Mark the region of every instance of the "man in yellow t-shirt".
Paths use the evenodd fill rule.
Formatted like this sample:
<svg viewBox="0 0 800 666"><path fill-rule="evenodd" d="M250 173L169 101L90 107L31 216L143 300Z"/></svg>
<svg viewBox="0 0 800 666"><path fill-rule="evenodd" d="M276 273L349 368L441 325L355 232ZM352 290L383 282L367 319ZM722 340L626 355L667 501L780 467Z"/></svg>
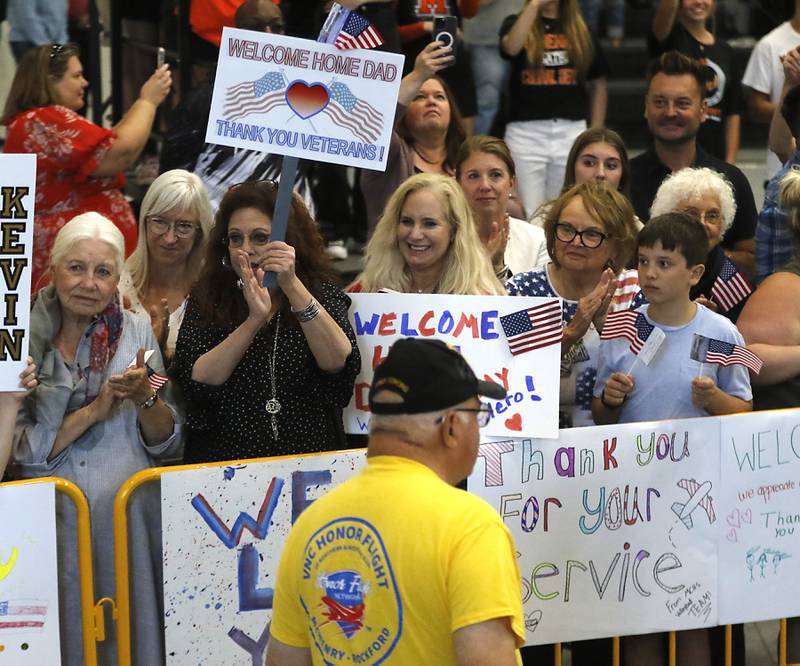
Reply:
<svg viewBox="0 0 800 666"><path fill-rule="evenodd" d="M491 411L477 399L481 395L500 400L506 391L496 383L479 381L459 352L437 340L401 339L394 344L384 362L376 369L369 398L372 415L367 467L354 478L333 489L303 512L290 532L278 570L267 660L267 666L360 665L512 666L521 663L517 649L524 641L520 578L513 539L496 512L482 500L453 486L470 474L478 453L478 427L487 423Z"/></svg>

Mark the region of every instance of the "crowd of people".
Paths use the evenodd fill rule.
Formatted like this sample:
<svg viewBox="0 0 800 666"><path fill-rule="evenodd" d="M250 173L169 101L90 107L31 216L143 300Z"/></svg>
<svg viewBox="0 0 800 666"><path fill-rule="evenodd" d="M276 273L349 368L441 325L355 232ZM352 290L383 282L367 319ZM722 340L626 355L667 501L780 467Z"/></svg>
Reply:
<svg viewBox="0 0 800 666"><path fill-rule="evenodd" d="M90 501L97 596L113 596L112 513L114 495L126 477L155 464L212 462L339 450L358 444L346 436L342 418L363 361L348 315L353 292L559 297L563 311L559 401L559 427L726 414L800 405L800 10L756 45L745 73L747 112L729 46L714 34L714 0L659 0L654 2L643 108L651 143L632 159L621 135L605 127L608 65L596 32L596 1L550 0L427 3L423 9L375 0L358 10L387 34L385 48L407 51L407 72L400 85L386 170L358 173L361 193L339 188L352 176L342 167L304 165L294 184L285 239L272 239L281 156L216 147L203 141L214 71L181 103L160 155L163 169L134 208L124 194L124 174L135 164L151 135L158 108L169 98L173 77L168 64L151 71L118 124L106 129L82 116L87 86L79 49L58 34L11 38L18 65L4 108L5 152L37 154L29 362L16 392L0 394L0 473L8 478L65 477L78 485ZM369 394L374 420L369 456L408 457L435 473L379 459L368 475L338 498L342 506L365 504L375 524L413 519L452 540L442 516L428 516L423 492L405 517L387 518L357 493L374 493L382 474L390 485L408 477L481 521L486 555L498 558L497 584L484 572L502 612L503 623L463 633L480 611L465 603L443 636L455 641L437 653L436 663L499 664L520 645L519 603L507 603L515 572L504 529L473 502L446 488L465 479L475 454L454 450L460 437L477 442L477 426L486 422L477 397L497 391L476 381L468 367L436 396L417 375L408 384L432 401L397 408L396 386ZM135 664L164 663L158 497L145 490L131 508ZM361 273L347 285L339 279L322 233L338 197L362 199L368 234ZM785 164L774 168L760 213L747 178L735 164L744 112L770 122L770 146ZM71 539L59 539L62 653L67 666L82 664L77 555ZM635 358L624 340L602 338L607 320L632 311L666 336L652 364L629 371ZM274 625L276 664L309 663L304 617L289 583ZM273 2L245 0L225 20L240 27L295 35L297 3L287 3L285 17ZM701 362L690 355L694 333L748 348L765 362L761 374ZM723 664L717 634L699 630L678 636L679 665ZM376 371L405 377L403 363L427 362L427 373L464 362L435 346L396 352L398 367ZM630 666L664 664L662 636L626 638L622 658ZM431 20L444 13L457 15L472 38L453 47L431 39ZM573 664L600 664L609 650L603 641L573 645ZM58 500L59 531L74 530L75 510ZM521 650L525 665L551 658L551 648ZM800 627L790 620L789 659L800 656ZM613 6L607 20L612 49L622 33ZM116 664L113 639L100 643L102 664ZM491 40L472 22L484 16L494 26ZM501 652L478 649L496 639ZM733 663L744 663L739 640Z"/></svg>

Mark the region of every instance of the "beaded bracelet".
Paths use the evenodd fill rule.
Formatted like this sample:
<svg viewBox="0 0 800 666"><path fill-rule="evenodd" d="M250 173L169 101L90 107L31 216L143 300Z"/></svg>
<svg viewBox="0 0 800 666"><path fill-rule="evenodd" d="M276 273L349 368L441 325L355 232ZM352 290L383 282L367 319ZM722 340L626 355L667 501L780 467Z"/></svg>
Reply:
<svg viewBox="0 0 800 666"><path fill-rule="evenodd" d="M304 308L298 311L292 310L292 311L296 316L299 322L304 323L311 321L318 316L320 311L319 306L315 299L312 297L309 304Z"/></svg>

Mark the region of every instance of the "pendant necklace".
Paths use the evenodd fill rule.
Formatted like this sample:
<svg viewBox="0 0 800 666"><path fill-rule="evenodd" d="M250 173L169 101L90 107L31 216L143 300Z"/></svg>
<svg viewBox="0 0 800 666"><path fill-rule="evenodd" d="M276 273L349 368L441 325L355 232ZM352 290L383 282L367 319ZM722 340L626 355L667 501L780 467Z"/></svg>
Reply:
<svg viewBox="0 0 800 666"><path fill-rule="evenodd" d="M267 362L270 381L271 398L266 403L265 408L270 417L273 434L276 442L278 439L278 430L276 416L282 407L276 396L276 373L277 369L276 362L276 358L280 321L280 311L276 315L276 321L275 332L271 359L267 356Z"/></svg>

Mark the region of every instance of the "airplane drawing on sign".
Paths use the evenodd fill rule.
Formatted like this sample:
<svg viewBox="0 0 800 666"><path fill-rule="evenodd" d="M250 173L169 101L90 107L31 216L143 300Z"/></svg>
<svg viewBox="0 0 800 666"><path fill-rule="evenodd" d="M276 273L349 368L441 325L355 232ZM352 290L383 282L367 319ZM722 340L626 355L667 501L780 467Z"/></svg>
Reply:
<svg viewBox="0 0 800 666"><path fill-rule="evenodd" d="M693 522L691 516L699 505L705 512L710 524L715 522L716 517L713 507L713 498L709 495L712 485L710 481L706 481L700 484L694 479L682 479L677 482L677 486L683 489L688 493L689 497L685 504L679 502L675 502L671 505L671 509L686 527L688 529L693 528Z"/></svg>

